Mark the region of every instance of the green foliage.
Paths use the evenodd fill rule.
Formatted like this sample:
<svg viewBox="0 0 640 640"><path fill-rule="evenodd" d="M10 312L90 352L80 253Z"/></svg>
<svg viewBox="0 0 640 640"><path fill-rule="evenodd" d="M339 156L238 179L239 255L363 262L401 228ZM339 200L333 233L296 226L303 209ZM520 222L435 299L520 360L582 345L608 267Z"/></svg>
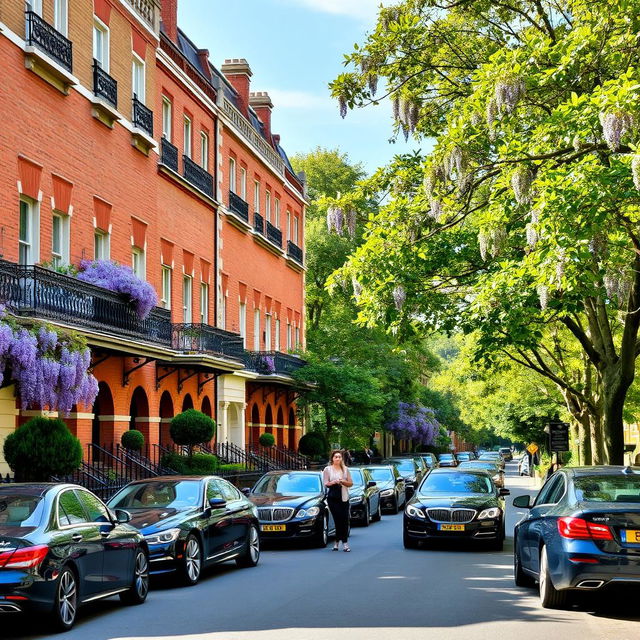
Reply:
<svg viewBox="0 0 640 640"><path fill-rule="evenodd" d="M247 470L244 464L238 463L228 463L226 464L222 464L217 467L216 473L227 471L228 472L232 472L245 473Z"/></svg>
<svg viewBox="0 0 640 640"><path fill-rule="evenodd" d="M73 472L79 467L82 460L82 448L78 439L72 435L64 422L59 419L50 419L39 417L35 417L25 423L7 437L4 444L4 456L10 467L14 472L16 481L23 482L49 482L52 476L64 476Z"/></svg>
<svg viewBox="0 0 640 640"><path fill-rule="evenodd" d="M219 467L217 457L212 455L200 453L195 453L190 456L185 456L172 452L162 455L161 462L162 466L173 470L182 475L211 475L216 473Z"/></svg>
<svg viewBox="0 0 640 640"><path fill-rule="evenodd" d="M275 443L275 439L273 434L265 432L260 435L259 440L259 444L264 447L272 447Z"/></svg>
<svg viewBox="0 0 640 640"><path fill-rule="evenodd" d="M329 449L329 445L327 440L323 433L315 431L311 431L301 437L299 443L299 451L304 455L312 457L318 457L327 456Z"/></svg>
<svg viewBox="0 0 640 640"><path fill-rule="evenodd" d="M189 446L190 455L193 446L210 441L214 437L216 424L210 417L203 413L194 409L189 409L173 417L170 424L170 433L171 437L176 444Z"/></svg>
<svg viewBox="0 0 640 640"><path fill-rule="evenodd" d="M129 450L138 451L142 450L145 441L144 436L139 430L133 429L124 432L121 437L121 443L124 448Z"/></svg>

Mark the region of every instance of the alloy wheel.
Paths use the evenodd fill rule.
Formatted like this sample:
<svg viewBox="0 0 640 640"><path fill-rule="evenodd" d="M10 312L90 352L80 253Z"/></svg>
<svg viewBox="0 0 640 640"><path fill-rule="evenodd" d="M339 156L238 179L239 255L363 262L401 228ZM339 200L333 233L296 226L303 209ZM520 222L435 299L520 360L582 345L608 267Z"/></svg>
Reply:
<svg viewBox="0 0 640 640"><path fill-rule="evenodd" d="M67 569L62 573L58 587L58 609L60 620L65 627L71 627L75 620L77 609L77 589L75 577L71 571Z"/></svg>
<svg viewBox="0 0 640 640"><path fill-rule="evenodd" d="M185 564L186 572L190 582L194 583L198 580L201 570L202 563L200 545L198 541L194 536L190 536L187 542L185 552Z"/></svg>
<svg viewBox="0 0 640 640"><path fill-rule="evenodd" d="M259 534L256 528L252 526L250 529L249 552L252 563L257 564L259 558L260 552Z"/></svg>
<svg viewBox="0 0 640 640"><path fill-rule="evenodd" d="M148 594L149 584L149 574L148 561L146 555L143 551L139 551L136 557L135 570L135 588L137 596L140 600L144 600Z"/></svg>

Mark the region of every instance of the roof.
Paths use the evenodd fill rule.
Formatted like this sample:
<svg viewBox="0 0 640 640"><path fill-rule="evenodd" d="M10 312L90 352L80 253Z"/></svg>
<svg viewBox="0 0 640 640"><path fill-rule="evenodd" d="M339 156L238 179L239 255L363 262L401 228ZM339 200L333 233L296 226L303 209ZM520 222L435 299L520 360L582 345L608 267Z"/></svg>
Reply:
<svg viewBox="0 0 640 640"><path fill-rule="evenodd" d="M43 495L48 491L60 485L60 483L10 483L4 484L0 484L0 492L4 492L7 493L12 491L35 496Z"/></svg>
<svg viewBox="0 0 640 640"><path fill-rule="evenodd" d="M584 476L621 474L626 469L631 469L636 474L640 474L640 467L632 467L621 465L600 465L596 466L567 467L563 470L577 476Z"/></svg>
<svg viewBox="0 0 640 640"><path fill-rule="evenodd" d="M319 470L298 470L292 469L290 470L272 470L265 473L265 475L278 475L295 473L310 474L319 474L323 472Z"/></svg>

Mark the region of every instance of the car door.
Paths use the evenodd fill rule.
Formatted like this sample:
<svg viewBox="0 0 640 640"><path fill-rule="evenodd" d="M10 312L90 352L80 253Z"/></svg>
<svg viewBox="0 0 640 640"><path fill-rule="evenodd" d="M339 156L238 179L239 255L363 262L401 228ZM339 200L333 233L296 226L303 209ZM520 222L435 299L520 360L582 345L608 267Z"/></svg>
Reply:
<svg viewBox="0 0 640 640"><path fill-rule="evenodd" d="M227 501L227 512L232 520L230 535L231 546L235 547L244 543L248 534L248 528L251 521L251 510L246 500L235 487L228 482L222 479L217 482L219 482L223 496Z"/></svg>
<svg viewBox="0 0 640 640"><path fill-rule="evenodd" d="M211 478L207 481L206 492L206 499L207 515L205 527L206 558L213 558L226 550L231 548L232 544L233 528L233 518L226 505L220 508L209 508L209 500L214 499L226 500L221 483L218 479Z"/></svg>

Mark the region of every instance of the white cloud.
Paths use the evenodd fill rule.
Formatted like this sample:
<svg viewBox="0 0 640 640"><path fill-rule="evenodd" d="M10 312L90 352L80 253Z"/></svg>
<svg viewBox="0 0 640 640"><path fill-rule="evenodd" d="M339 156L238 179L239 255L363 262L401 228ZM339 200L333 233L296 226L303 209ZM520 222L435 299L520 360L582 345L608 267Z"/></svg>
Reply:
<svg viewBox="0 0 640 640"><path fill-rule="evenodd" d="M296 90L291 90L269 89L268 93L274 105L274 110L283 109L312 110L322 110L336 108L332 100L328 95L319 95L308 92Z"/></svg>
<svg viewBox="0 0 640 640"><path fill-rule="evenodd" d="M376 18L380 4L389 4L391 0L291 0L288 1L293 4L301 4L317 12L348 16L360 20L371 22Z"/></svg>

